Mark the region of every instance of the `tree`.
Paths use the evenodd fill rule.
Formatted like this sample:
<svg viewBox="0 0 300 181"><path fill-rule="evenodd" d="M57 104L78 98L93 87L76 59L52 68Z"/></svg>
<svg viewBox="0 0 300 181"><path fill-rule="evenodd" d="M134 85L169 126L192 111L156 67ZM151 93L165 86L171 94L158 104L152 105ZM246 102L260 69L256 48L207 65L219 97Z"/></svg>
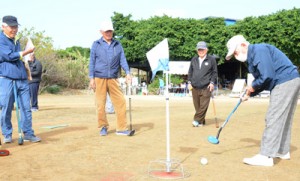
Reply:
<svg viewBox="0 0 300 181"><path fill-rule="evenodd" d="M90 54L90 48L84 48L76 46L72 46L74 47L69 47L64 50L58 50L57 53L58 57L61 58L66 58L75 59L83 57L88 58L89 58Z"/></svg>
<svg viewBox="0 0 300 181"><path fill-rule="evenodd" d="M89 49L85 48L77 47L71 47L64 50L56 50L53 48L52 39L44 34L46 32L36 32L34 28L29 29L24 29L23 31L19 32L18 36L20 39L23 48L27 42L27 37L31 38L35 47L35 53L36 57L40 60L43 66L43 70L42 79L40 86L40 92L42 92L53 86L58 87L74 88L79 89L83 89L87 87L88 83L88 71Z"/></svg>
<svg viewBox="0 0 300 181"><path fill-rule="evenodd" d="M208 42L210 51L208 53L217 55L220 59L217 64L222 64L227 53L226 44L230 37L237 34L242 34L252 43L259 43L264 42L272 44L276 46L284 52L296 65L300 66L300 9L295 8L291 10L283 10L273 14L259 17L248 17L243 20L238 21L236 25L228 26L225 25L224 18L190 19L173 18L165 15L160 17L155 16L145 20L139 20L135 21L131 20L131 15L126 16L115 12L112 18L117 34L122 36L120 40L124 48L126 56L129 62L143 62L147 61L146 54L150 49L165 38L169 39L170 57L171 60L190 60L195 54L195 46L197 42L202 40Z"/></svg>
<svg viewBox="0 0 300 181"><path fill-rule="evenodd" d="M295 65L300 66L300 9L295 8L291 10L283 10L273 14L264 16L257 17L248 17L241 21L235 26L232 27L232 30L237 33L243 34L247 39L251 43L262 43L262 42L271 44L275 46L281 50L292 60Z"/></svg>
<svg viewBox="0 0 300 181"><path fill-rule="evenodd" d="M46 36L44 31L38 32L33 28L28 29L26 28L18 33L18 37L20 40L22 48L23 46L24 48L27 42L27 37L30 37L35 47L35 54L36 58L40 60L43 66L43 70L42 79L40 86L40 90L41 92L47 87L52 85L57 84L60 82L60 78L59 78L61 74L57 64L56 63L52 63L57 59L56 52L53 47L53 42L51 37Z"/></svg>

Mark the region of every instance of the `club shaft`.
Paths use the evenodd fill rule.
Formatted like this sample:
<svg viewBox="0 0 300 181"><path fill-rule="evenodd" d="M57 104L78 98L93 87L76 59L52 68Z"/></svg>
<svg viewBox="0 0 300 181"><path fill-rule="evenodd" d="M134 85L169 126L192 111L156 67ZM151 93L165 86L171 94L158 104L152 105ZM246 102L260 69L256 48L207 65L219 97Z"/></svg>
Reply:
<svg viewBox="0 0 300 181"><path fill-rule="evenodd" d="M20 137L22 137L21 132L20 118L19 111L19 106L17 92L17 88L15 80L13 83L14 89L15 104L16 106L16 114L18 125L18 132Z"/></svg>
<svg viewBox="0 0 300 181"><path fill-rule="evenodd" d="M131 107L131 97L129 97L129 109L130 123L130 130L132 130L132 120Z"/></svg>
<svg viewBox="0 0 300 181"><path fill-rule="evenodd" d="M241 98L238 103L229 115L226 120L223 124L218 131L216 138L218 139L220 134L222 130L228 122L233 113L234 113L241 103Z"/></svg>
<svg viewBox="0 0 300 181"><path fill-rule="evenodd" d="M215 119L215 123L217 128L219 127L219 125L216 114L216 111L214 99L213 93L211 97L212 98L213 110Z"/></svg>

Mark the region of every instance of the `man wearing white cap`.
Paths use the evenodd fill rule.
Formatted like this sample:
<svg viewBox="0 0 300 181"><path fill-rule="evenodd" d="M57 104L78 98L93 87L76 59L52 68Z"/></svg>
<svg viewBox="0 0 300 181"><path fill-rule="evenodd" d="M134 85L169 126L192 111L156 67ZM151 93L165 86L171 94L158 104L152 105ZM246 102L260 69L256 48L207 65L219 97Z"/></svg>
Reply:
<svg viewBox="0 0 300 181"><path fill-rule="evenodd" d="M290 152L291 130L294 114L297 104L300 86L300 82L299 73L296 66L294 66L287 56L281 51L272 45L261 43L263 44L251 44L241 35L236 35L229 40L227 44L228 52L225 59L230 60L233 56L239 61L248 63L248 70L254 77L254 79L251 86L247 87L247 91L242 100L246 101L250 96L254 96L264 90L268 90L271 91L269 107L266 114L265 121L266 125L262 136L260 153L250 158L244 158L243 162L250 165L261 166L274 166L273 158L278 158L286 160L290 158Z"/></svg>
<svg viewBox="0 0 300 181"><path fill-rule="evenodd" d="M98 119L98 126L100 129L100 136L106 136L108 131L109 123L108 123L105 111L105 106L107 93L108 93L114 106L117 118L116 131L116 135L123 135L132 136L135 132L127 129L126 110L126 102L123 94L119 86L118 75L120 67L125 71L126 75L126 79L127 83L131 82L130 70L125 56L123 48L120 42L112 38L114 29L111 21L106 21L101 24L100 34L101 32L102 36L99 40L94 41L91 49L90 58L89 69L90 87L94 90L96 94L96 98Z"/></svg>

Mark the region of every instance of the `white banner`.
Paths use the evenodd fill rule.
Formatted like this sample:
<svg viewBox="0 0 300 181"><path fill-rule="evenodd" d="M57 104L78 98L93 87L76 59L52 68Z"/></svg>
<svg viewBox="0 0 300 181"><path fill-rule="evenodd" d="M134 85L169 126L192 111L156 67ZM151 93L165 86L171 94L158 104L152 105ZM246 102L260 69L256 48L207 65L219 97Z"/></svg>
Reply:
<svg viewBox="0 0 300 181"><path fill-rule="evenodd" d="M152 80L155 76L157 71L168 71L169 69L169 52L168 41L169 40L165 39L162 41L145 54L146 55L152 71Z"/></svg>
<svg viewBox="0 0 300 181"><path fill-rule="evenodd" d="M27 37L28 41L27 39L27 45L26 43L25 50L26 50L30 48L33 48L34 46L30 37ZM28 54L25 56L24 57L25 62L29 62L27 61L29 60L32 53L31 53L29 54Z"/></svg>

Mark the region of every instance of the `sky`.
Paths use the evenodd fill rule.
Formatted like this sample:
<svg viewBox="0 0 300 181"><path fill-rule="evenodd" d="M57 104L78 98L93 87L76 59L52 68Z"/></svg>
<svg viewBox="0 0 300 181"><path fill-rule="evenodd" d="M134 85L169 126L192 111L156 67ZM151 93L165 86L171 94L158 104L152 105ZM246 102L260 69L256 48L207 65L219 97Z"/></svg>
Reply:
<svg viewBox="0 0 300 181"><path fill-rule="evenodd" d="M167 15L172 17L201 19L209 16L220 17L235 19L243 19L250 16L256 17L264 15L269 15L285 9L287 10L295 8L300 8L300 0L247 0L245 1L239 0L152 0L0 0L0 11L1 23L3 16L8 15L16 16L20 25L19 31L25 28L34 28L36 32L45 32L43 34L52 38L55 49L64 49L73 46L78 46L86 48L90 48L93 42L101 37L99 31L101 22L109 20L113 16L113 12L121 13L125 16L132 14L132 20L148 19L154 16L158 16Z"/></svg>

